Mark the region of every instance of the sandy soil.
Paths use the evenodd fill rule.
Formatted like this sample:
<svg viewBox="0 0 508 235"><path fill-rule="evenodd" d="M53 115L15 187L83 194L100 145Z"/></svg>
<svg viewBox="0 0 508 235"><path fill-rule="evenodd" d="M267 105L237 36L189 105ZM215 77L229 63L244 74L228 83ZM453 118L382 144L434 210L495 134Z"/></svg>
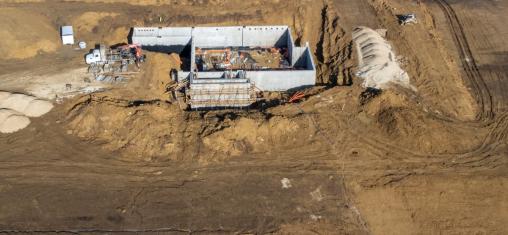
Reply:
<svg viewBox="0 0 508 235"><path fill-rule="evenodd" d="M506 234L508 218L507 178L508 120L506 93L506 31L502 19L508 4L502 1L386 0L283 1L162 1L74 1L68 2L15 0L0 3L1 10L18 18L32 18L38 22L33 28L53 28L37 35L37 40L58 42L58 25L73 21L81 38L91 44L102 41L112 44L124 42L131 26L287 24L292 27L297 43L310 41L318 67L319 86L307 91L305 100L297 104L275 105L270 102L262 109L185 112L165 93L170 69L179 67L179 56L150 52L140 74L127 83L108 86L106 91L65 99L46 116L33 119L28 128L12 134L0 134L0 233L117 233L294 234ZM23 58L3 58L0 62L0 90L35 93L34 86L62 89L68 81L86 86L81 73L83 51L57 46L51 51L35 42L31 55L22 48L0 44L0 51L23 52ZM393 46L415 90L394 86L378 94L366 92L354 73L357 69L356 52L351 41L351 30L358 25L387 29L387 39ZM420 24L402 27L398 25L395 14L417 12ZM13 33L13 39L34 41L33 36ZM15 27L3 21L6 27Z"/></svg>

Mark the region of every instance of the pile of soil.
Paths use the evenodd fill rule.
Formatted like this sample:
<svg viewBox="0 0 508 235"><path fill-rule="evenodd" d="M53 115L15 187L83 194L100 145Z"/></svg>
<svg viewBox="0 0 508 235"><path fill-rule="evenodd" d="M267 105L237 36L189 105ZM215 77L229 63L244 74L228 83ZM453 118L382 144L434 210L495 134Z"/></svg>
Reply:
<svg viewBox="0 0 508 235"><path fill-rule="evenodd" d="M0 12L0 17L3 21L0 21L0 37L2 38L2 42L0 45L0 54L2 54L2 59L25 59L33 57L41 53L48 53L56 51L60 46L60 41L58 27L54 26L45 16L32 12L14 8L3 8Z"/></svg>

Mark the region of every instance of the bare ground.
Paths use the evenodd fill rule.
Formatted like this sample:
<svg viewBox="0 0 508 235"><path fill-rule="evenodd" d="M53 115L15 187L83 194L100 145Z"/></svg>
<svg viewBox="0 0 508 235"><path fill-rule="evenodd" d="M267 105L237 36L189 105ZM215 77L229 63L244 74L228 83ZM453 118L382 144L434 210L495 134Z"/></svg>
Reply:
<svg viewBox="0 0 508 235"><path fill-rule="evenodd" d="M315 50L320 86L307 92L308 96L303 103L248 110L197 112L184 112L163 93L167 71L179 64L175 55L150 54L143 73L128 83L105 92L68 99L43 118L37 119L26 129L11 135L0 135L0 233L172 233L387 234L506 234L508 203L506 192L508 114L506 110L506 57L506 31L498 17L503 17L508 4L497 1L360 1L356 0L312 1L301 0L289 4L283 1L180 1L169 5L153 6L156 2L136 1L140 5L77 2L68 3L20 1L4 2L0 7L35 13L45 17L45 27L53 27L79 19L78 35L91 42L120 43L132 25L190 25L289 24L292 28L299 44L308 40ZM357 25L388 29L388 38L402 58L416 91L395 87L376 96L367 96L354 75L356 59L349 32ZM24 90L23 84L46 77L50 80L80 66L80 53L63 47L54 52L35 49L35 57L1 62L3 89ZM421 24L407 27L399 27L394 15L407 12L417 12ZM286 177L291 183L291 188L283 188L281 182Z"/></svg>

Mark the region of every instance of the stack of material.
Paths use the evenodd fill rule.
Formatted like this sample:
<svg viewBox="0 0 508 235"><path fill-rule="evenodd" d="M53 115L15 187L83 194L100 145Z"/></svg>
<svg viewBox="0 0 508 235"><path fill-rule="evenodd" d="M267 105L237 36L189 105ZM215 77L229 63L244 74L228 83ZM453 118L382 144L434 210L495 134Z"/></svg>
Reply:
<svg viewBox="0 0 508 235"><path fill-rule="evenodd" d="M53 107L52 103L37 98L32 96L21 94L15 94L8 92L0 92L0 133L10 133L15 132L24 128L29 125L30 121L27 117L39 117L45 114L50 111Z"/></svg>
<svg viewBox="0 0 508 235"><path fill-rule="evenodd" d="M359 69L357 73L359 77L364 78L363 86L373 88L380 89L385 88L391 84L395 83L403 86L410 87L408 74L403 70L395 59L396 57L387 41L377 32L367 27L359 27L354 30L353 37L357 47L359 62Z"/></svg>

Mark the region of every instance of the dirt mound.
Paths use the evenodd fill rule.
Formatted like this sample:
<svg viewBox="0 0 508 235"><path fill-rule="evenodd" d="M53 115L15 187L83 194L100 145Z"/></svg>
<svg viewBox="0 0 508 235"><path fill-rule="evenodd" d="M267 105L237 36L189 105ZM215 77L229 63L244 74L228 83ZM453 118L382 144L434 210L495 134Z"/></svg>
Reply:
<svg viewBox="0 0 508 235"><path fill-rule="evenodd" d="M199 158L200 163L222 160L231 156L236 156L246 153L267 152L278 151L285 148L291 149L307 141L317 133L306 118L302 116L291 118L276 116L269 118L258 112L253 113L224 111L210 112L183 112L179 109L178 105L159 100L128 100L116 98L105 94L99 94L82 97L70 106L67 116L68 126L71 133L85 140L100 143L108 150L116 151L129 158L149 160L156 159L186 160Z"/></svg>
<svg viewBox="0 0 508 235"><path fill-rule="evenodd" d="M399 146L416 151L428 153L441 153L458 152L462 151L470 146L474 146L478 144L482 136L486 134L485 130L474 130L474 127L465 127L459 123L447 123L435 117L433 113L427 111L412 100L411 95L395 91L383 91L382 94L372 99L362 107L365 112L366 119L375 124L369 131L372 137L378 134L381 136L376 139L383 140L385 138L386 142L397 143ZM461 138L457 138L457 133L461 133ZM473 131L476 135L472 136Z"/></svg>
<svg viewBox="0 0 508 235"><path fill-rule="evenodd" d="M309 131L307 127L300 125L297 121L282 117L275 117L269 119L268 121L260 119L241 118L233 123L231 126L221 131L216 132L204 138L203 141L207 147L215 151L222 152L231 155L240 155L249 152L272 151L275 148L283 148L297 145L302 142L301 137L307 140L306 136L316 134Z"/></svg>
<svg viewBox="0 0 508 235"><path fill-rule="evenodd" d="M33 57L40 53L50 53L56 51L60 44L58 28L51 23L46 17L36 13L14 8L3 8L0 12L0 37L2 38L2 42L0 45L0 53L3 59L24 59Z"/></svg>
<svg viewBox="0 0 508 235"><path fill-rule="evenodd" d="M68 114L69 126L72 133L86 140L103 143L105 148L112 151L123 151L129 156L149 160L153 157L163 156L167 158L176 157L174 154L177 150L174 144L180 136L176 136L178 128L175 122L176 116L179 112L173 106L163 102L157 101L129 101L106 96L92 96L94 95L81 98L73 105Z"/></svg>
<svg viewBox="0 0 508 235"><path fill-rule="evenodd" d="M151 99L157 98L162 99L168 99L169 97L168 93L166 93L166 88L168 84L172 83L170 76L170 70L180 68L181 64L180 57L176 54L172 54L170 55L162 53L156 53L145 51L147 58L147 62L141 66L144 72L138 80L133 80L129 87L135 91L139 97L145 97Z"/></svg>

